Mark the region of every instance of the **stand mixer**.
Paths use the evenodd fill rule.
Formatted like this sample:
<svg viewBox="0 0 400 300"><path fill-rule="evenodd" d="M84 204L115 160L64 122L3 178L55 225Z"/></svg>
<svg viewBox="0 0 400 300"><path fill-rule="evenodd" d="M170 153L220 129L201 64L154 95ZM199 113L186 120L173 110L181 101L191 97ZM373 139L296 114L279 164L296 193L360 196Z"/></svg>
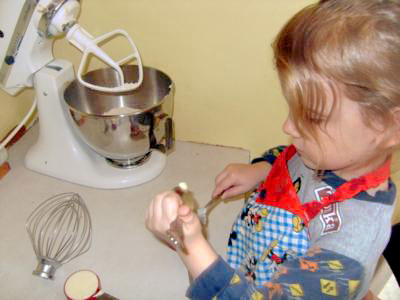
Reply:
<svg viewBox="0 0 400 300"><path fill-rule="evenodd" d="M173 84L166 75L156 70L143 67L138 50L128 33L119 29L94 38L77 23L80 6L80 0L2 0L0 4L0 87L12 96L25 88L34 87L39 117L39 138L29 150L25 159L26 167L37 172L71 182L92 187L112 189L129 187L149 181L159 175L166 165L166 154L156 149L164 150L171 147L172 135L172 106ZM54 58L52 51L54 39L62 35L83 53L82 59L76 76L72 64L68 61ZM100 48L99 44L103 44L116 36L121 36L127 40L132 52L121 60L115 61ZM109 67L85 74L90 56L97 57ZM137 144L141 144L141 150L129 150ZM157 134L159 140L165 141L165 146L157 142ZM132 135L133 129L138 130L140 134ZM165 134L161 129L161 124L165 125ZM133 61L136 65L123 65Z"/></svg>

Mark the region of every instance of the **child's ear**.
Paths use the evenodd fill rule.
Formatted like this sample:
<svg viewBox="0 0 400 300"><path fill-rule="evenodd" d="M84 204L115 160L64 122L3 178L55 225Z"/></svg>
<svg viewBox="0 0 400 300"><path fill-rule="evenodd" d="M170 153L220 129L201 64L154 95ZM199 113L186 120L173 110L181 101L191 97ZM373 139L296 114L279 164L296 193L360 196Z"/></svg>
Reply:
<svg viewBox="0 0 400 300"><path fill-rule="evenodd" d="M390 148L400 146L400 108L396 108L394 112L394 124L392 130L388 130L388 133L391 135L387 137L387 147Z"/></svg>

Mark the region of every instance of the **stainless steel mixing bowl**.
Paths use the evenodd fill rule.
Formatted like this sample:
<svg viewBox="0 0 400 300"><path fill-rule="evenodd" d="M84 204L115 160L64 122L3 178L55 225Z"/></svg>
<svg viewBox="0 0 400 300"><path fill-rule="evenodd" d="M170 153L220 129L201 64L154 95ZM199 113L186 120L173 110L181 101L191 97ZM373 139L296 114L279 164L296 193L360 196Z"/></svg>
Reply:
<svg viewBox="0 0 400 300"><path fill-rule="evenodd" d="M82 85L76 80L67 87L64 93L65 104L72 120L72 126L76 128L79 136L95 151L106 158L109 162L118 167L131 167L145 161L151 154L151 149L155 148L164 151L172 147L172 119L174 87L170 78L160 71L149 67L144 67L144 77L142 85L134 91L122 93L106 93L92 90ZM85 76L85 80L93 84L105 86L116 86L118 82L118 75L111 67L88 72ZM122 67L126 81L136 81L137 71L136 66L129 65Z"/></svg>

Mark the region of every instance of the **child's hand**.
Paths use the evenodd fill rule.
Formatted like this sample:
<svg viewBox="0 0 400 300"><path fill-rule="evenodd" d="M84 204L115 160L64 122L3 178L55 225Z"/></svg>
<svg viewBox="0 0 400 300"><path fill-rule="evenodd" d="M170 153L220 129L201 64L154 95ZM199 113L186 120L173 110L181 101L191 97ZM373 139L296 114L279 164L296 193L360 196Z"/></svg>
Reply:
<svg viewBox="0 0 400 300"><path fill-rule="evenodd" d="M198 239L202 238L202 228L199 220L197 216L188 206L184 205L180 196L174 192L168 191L157 195L151 202L146 213L146 225L149 230L162 240L167 240L166 233L169 228L171 223L178 217L182 222L182 226L184 237L183 236L185 247L188 249L195 244Z"/></svg>
<svg viewBox="0 0 400 300"><path fill-rule="evenodd" d="M205 270L214 262L217 260L218 256L204 237L202 233L202 227L197 215L187 206L183 204L182 199L174 192L171 191L159 194L152 200L146 213L146 227L162 240L166 241L166 232L169 228L170 224L178 216L182 222L183 236L183 240L187 253L178 250L178 253L193 279L194 279Z"/></svg>
<svg viewBox="0 0 400 300"><path fill-rule="evenodd" d="M216 197L220 195L221 199L225 199L231 197L247 192L256 187L256 185L262 181L266 177L269 172L271 168L270 164L266 162L259 162L254 164L229 164L216 178L215 182L216 186L213 192L212 197Z"/></svg>

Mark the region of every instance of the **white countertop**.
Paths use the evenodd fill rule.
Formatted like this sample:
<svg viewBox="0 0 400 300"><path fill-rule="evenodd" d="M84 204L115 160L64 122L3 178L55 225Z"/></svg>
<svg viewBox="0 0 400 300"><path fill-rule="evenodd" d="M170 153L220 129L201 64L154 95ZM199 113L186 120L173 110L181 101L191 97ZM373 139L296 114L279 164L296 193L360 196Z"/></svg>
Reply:
<svg viewBox="0 0 400 300"><path fill-rule="evenodd" d="M177 141L174 151L168 155L166 168L158 178L139 186L118 190L109 190L95 189L69 183L33 172L25 168L23 164L24 155L37 136L37 125L9 149L11 170L0 182L0 299L5 300L31 299L50 300L64 299L63 286L67 276L80 269L91 269L99 275L104 291L120 299L172 299L185 299L184 295L188 285L187 272L175 253L160 243L144 227L144 214L149 202L156 193L170 189L182 180L186 182L201 206L208 201L214 185L214 177L230 162L249 162L249 152L241 149ZM75 192L80 194L86 203L92 218L93 236L92 246L88 252L61 267L56 271L54 280L47 280L31 275L37 263L25 226L26 218L41 202L52 196L64 192ZM225 258L225 249L232 223L242 205L242 199L219 204L209 215L209 239L217 251Z"/></svg>

